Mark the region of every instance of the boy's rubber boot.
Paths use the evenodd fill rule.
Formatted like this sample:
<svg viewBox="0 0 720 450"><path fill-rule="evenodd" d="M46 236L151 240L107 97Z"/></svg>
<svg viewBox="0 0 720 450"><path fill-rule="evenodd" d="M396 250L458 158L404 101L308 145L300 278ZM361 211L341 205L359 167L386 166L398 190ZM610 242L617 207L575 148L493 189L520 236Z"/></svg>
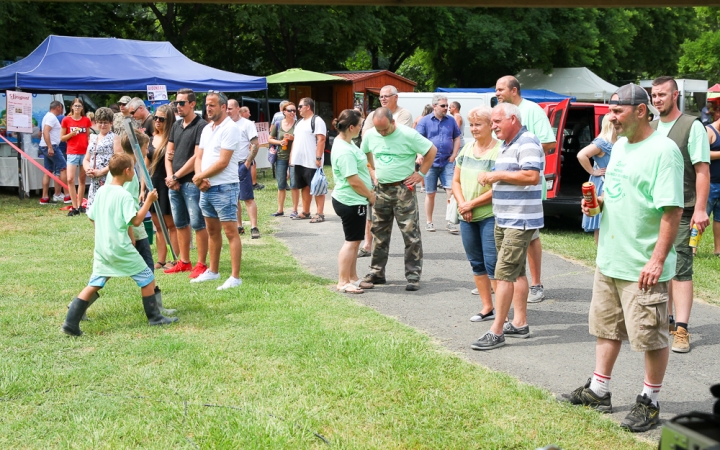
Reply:
<svg viewBox="0 0 720 450"><path fill-rule="evenodd" d="M155 288L155 295L158 307L162 315L174 315L177 313L177 309L166 309L163 307L162 298L162 293L161 289L157 286Z"/></svg>
<svg viewBox="0 0 720 450"><path fill-rule="evenodd" d="M94 293L90 300L88 302L88 309L99 297L99 293L95 292L97 293ZM82 316L81 320L86 321L90 320L89 319L86 313L86 311ZM72 303L72 301L69 305L68 303L68 309L69 309Z"/></svg>
<svg viewBox="0 0 720 450"><path fill-rule="evenodd" d="M142 298L145 311L148 321L150 325L161 325L173 323L178 321L177 317L170 318L166 317L161 314L157 304L156 295L152 295L150 296L145 296Z"/></svg>
<svg viewBox="0 0 720 450"><path fill-rule="evenodd" d="M80 321L90 304L90 302L82 300L76 296L69 306L66 318L62 326L62 331L68 335L77 336L81 336L82 332L79 327Z"/></svg>

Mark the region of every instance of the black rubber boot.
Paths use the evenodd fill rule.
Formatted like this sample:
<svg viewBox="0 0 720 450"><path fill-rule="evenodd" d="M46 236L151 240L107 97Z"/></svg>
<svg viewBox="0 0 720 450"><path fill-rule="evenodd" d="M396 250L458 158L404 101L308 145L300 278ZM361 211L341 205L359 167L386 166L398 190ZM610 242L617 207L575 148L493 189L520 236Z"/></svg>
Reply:
<svg viewBox="0 0 720 450"><path fill-rule="evenodd" d="M99 293L95 292L97 293L94 293L90 300L88 302L88 309L99 297ZM89 319L86 312L82 316L81 320L86 321L90 320ZM72 301L69 305L68 303L68 309L69 309L72 303Z"/></svg>
<svg viewBox="0 0 720 450"><path fill-rule="evenodd" d="M65 321L62 326L63 332L69 335L76 336L81 336L82 332L79 326L80 321L90 304L90 302L79 299L77 296L72 302L69 307Z"/></svg>
<svg viewBox="0 0 720 450"><path fill-rule="evenodd" d="M165 309L163 306L162 297L162 293L161 289L157 286L155 288L155 295L157 304L161 314L166 315L174 315L177 313L177 309Z"/></svg>
<svg viewBox="0 0 720 450"><path fill-rule="evenodd" d="M150 325L161 325L173 323L178 321L178 318L175 317L171 318L166 317L161 314L157 304L156 295L152 295L143 297L143 303L145 311L148 321Z"/></svg>

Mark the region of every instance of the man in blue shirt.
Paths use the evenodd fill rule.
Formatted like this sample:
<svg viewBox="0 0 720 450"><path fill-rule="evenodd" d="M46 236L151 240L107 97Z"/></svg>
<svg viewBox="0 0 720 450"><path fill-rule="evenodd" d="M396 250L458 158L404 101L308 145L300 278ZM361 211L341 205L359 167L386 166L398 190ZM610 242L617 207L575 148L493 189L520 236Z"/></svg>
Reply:
<svg viewBox="0 0 720 450"><path fill-rule="evenodd" d="M424 117L418 122L416 130L435 145L437 152L431 168L425 176L425 187L426 191L425 208L427 221L426 230L434 233L435 229L432 221L438 177L445 189L449 203L452 196L451 188L454 171L454 163L460 147L461 132L454 118L447 115L448 109L448 99L442 94L434 94L432 99L433 113ZM447 223L447 230L453 234L459 234L458 228L454 225ZM417 159L417 164L422 164L424 158L420 155Z"/></svg>

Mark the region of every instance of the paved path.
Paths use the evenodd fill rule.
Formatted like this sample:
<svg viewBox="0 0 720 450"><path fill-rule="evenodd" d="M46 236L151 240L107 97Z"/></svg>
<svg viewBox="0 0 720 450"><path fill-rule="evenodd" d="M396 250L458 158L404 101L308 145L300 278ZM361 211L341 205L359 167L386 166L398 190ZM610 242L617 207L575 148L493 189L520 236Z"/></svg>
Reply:
<svg viewBox="0 0 720 450"><path fill-rule="evenodd" d="M512 375L525 382L547 389L555 394L568 392L584 383L594 370L594 337L588 334L587 322L594 270L547 253L543 254L542 273L546 294L546 301L527 307L532 336L527 339L508 339L505 347L489 351L475 352L468 346L490 328L490 322L472 323L468 319L480 310L479 297L469 294L474 285L460 237L444 231L444 195L441 191L437 196L443 208L435 213L434 222L438 229L436 233L423 232L424 264L420 291L406 293L403 266L403 242L396 225L393 231L390 254L386 276L389 283L352 298L402 322L425 332L449 349L463 355L469 360ZM711 412L713 402L708 387L720 382L720 308L696 301L691 317L692 351L684 355L672 353L660 400L662 419L669 419L679 414L695 410ZM286 243L293 254L310 272L337 281L337 253L343 242L342 228L339 217L335 216L328 197L325 223L312 224L307 221L278 220L280 231L275 235ZM621 421L631 408L642 388L643 378L643 355L630 350L629 345L625 343L614 370L611 387L613 395L614 418ZM370 258L361 258L358 263L359 276L364 276ZM660 430L656 429L644 434L651 439L659 439Z"/></svg>

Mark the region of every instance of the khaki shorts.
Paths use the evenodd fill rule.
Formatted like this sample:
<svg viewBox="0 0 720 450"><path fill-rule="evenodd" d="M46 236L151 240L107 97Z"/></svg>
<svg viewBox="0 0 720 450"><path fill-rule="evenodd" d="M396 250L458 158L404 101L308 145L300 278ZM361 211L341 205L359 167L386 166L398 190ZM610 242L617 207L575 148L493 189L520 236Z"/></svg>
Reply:
<svg viewBox="0 0 720 450"><path fill-rule="evenodd" d="M502 228L496 225L494 231L494 235L497 251L497 261L495 269L495 279L503 281L514 282L520 277L526 276L526 264L527 250L536 229L523 230L510 228Z"/></svg>
<svg viewBox="0 0 720 450"><path fill-rule="evenodd" d="M674 244L675 249L677 254L676 273L674 280L681 281L691 281L693 273L693 258L692 249L689 244L691 230L690 226L691 216L682 215L679 228Z"/></svg>
<svg viewBox="0 0 720 450"><path fill-rule="evenodd" d="M536 229L532 236L531 241L533 241L540 238L540 233L539 229Z"/></svg>
<svg viewBox="0 0 720 450"><path fill-rule="evenodd" d="M668 291L668 282L661 282L651 289L644 293L638 289L637 281L630 282L604 276L597 268L594 279L593 293L589 315L589 333L597 337L612 340L629 340L631 347L634 351L643 352L662 349L669 346L669 328L667 304L669 296Z"/></svg>

